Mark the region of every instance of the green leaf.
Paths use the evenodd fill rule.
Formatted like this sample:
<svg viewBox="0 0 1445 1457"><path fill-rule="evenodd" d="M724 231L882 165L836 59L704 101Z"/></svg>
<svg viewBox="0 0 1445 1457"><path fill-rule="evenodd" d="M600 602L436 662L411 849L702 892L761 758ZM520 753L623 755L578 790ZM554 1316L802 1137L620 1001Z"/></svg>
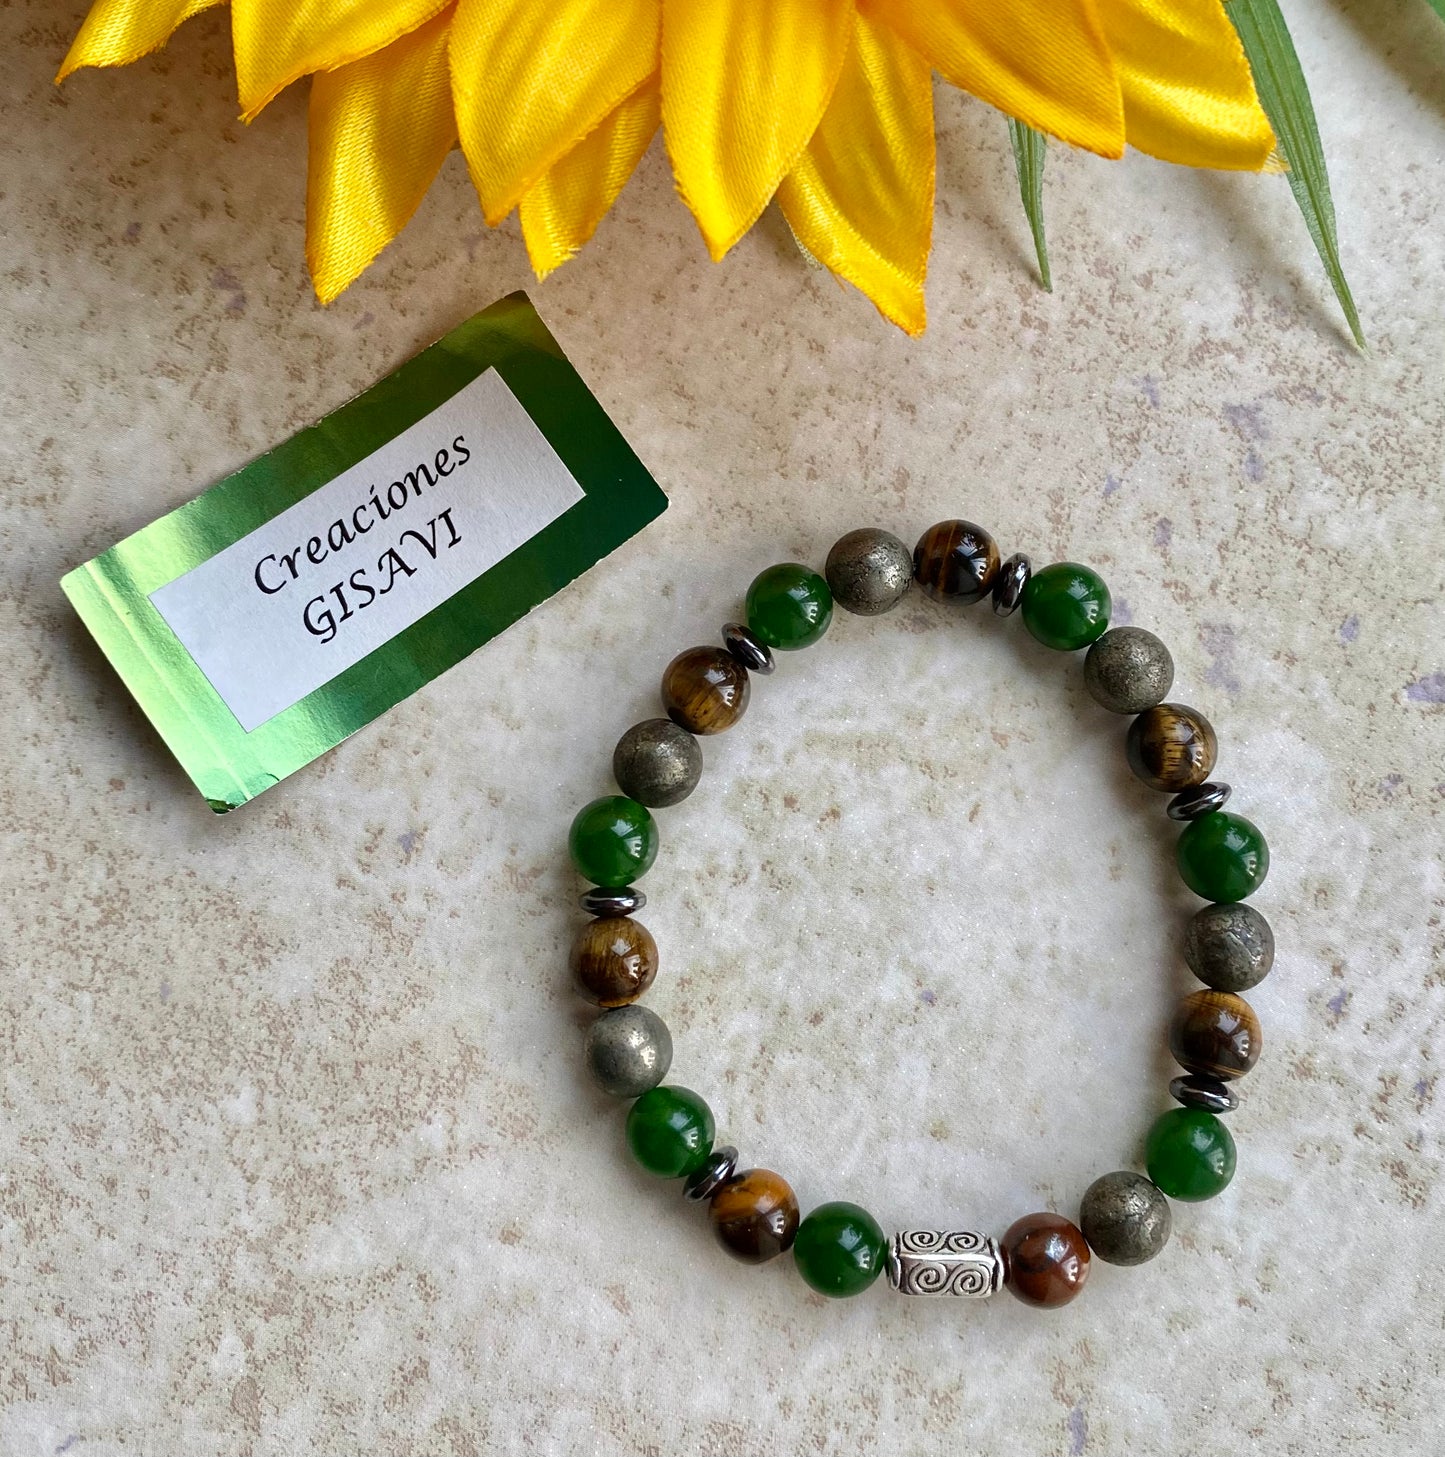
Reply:
<svg viewBox="0 0 1445 1457"><path fill-rule="evenodd" d="M1270 121L1288 167L1288 181L1358 347L1366 348L1359 317L1340 261L1334 207L1313 105L1290 35L1276 0L1226 0L1226 9L1245 50L1262 107Z"/></svg>
<svg viewBox="0 0 1445 1457"><path fill-rule="evenodd" d="M1045 135L1010 117L1008 123L1022 202L1029 222L1036 250L1042 287L1052 293L1051 275L1048 257L1042 206L1042 184L1046 147Z"/></svg>
<svg viewBox="0 0 1445 1457"><path fill-rule="evenodd" d="M1428 0L1428 2L1441 18L1445 20L1445 0Z"/></svg>

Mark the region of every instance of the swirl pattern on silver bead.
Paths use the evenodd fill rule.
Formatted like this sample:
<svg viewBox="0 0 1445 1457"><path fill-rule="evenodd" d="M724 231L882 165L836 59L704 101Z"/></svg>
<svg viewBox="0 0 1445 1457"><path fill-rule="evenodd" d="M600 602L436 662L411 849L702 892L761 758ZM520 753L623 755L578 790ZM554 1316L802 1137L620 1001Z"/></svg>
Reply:
<svg viewBox="0 0 1445 1457"><path fill-rule="evenodd" d="M939 1295L979 1298L994 1294L1003 1284L1003 1262L996 1240L974 1231L907 1230L895 1233L890 1242L888 1264L889 1283L902 1294Z"/></svg>

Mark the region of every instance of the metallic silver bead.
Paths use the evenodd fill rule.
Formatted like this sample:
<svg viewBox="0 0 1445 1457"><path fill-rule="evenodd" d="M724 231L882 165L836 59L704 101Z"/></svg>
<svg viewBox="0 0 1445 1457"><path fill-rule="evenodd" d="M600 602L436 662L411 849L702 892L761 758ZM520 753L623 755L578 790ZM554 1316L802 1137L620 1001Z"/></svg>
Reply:
<svg viewBox="0 0 1445 1457"><path fill-rule="evenodd" d="M1105 709L1118 714L1136 714L1163 702L1173 682L1174 668L1172 657L1163 642L1153 634L1141 628L1126 626L1109 629L1090 646L1084 660L1084 682L1091 696Z"/></svg>
<svg viewBox="0 0 1445 1457"><path fill-rule="evenodd" d="M737 1149L727 1144L714 1148L703 1165L687 1178L684 1184L684 1195L690 1202L702 1202L707 1200L734 1174L739 1156Z"/></svg>
<svg viewBox="0 0 1445 1457"><path fill-rule="evenodd" d="M878 615L894 608L909 590L913 580L913 554L897 536L877 528L862 528L845 534L831 548L825 564L825 577L837 605L856 615Z"/></svg>
<svg viewBox="0 0 1445 1457"><path fill-rule="evenodd" d="M1169 1085L1170 1095L1186 1107L1201 1108L1216 1114L1222 1114L1236 1109L1240 1103L1236 1091L1222 1080L1201 1074L1192 1074L1174 1078Z"/></svg>
<svg viewBox="0 0 1445 1457"><path fill-rule="evenodd" d="M592 887L579 895L579 903L584 911L595 917L629 916L646 906L647 896L639 889L631 886L621 887Z"/></svg>
<svg viewBox="0 0 1445 1457"><path fill-rule="evenodd" d="M749 672L767 676L774 672L775 664L770 648L756 637L744 623L730 622L725 625L722 632L723 642L729 654Z"/></svg>
<svg viewBox="0 0 1445 1457"><path fill-rule="evenodd" d="M906 1230L893 1234L888 1255L888 1279L893 1288L903 1294L984 1297L996 1293L1003 1285L1004 1263L996 1240L973 1231Z"/></svg>
<svg viewBox="0 0 1445 1457"><path fill-rule="evenodd" d="M634 1003L603 1012L588 1030L585 1042L585 1057L588 1069L596 1083L605 1092L616 1097L635 1098L659 1084L670 1068L673 1052L671 1035L663 1020L647 1008Z"/></svg>
<svg viewBox="0 0 1445 1457"><path fill-rule="evenodd" d="M1031 561L1025 554L1016 553L1005 560L1000 567L992 592L993 609L996 615L1009 616L1018 608L1023 590L1031 575Z"/></svg>
<svg viewBox="0 0 1445 1457"><path fill-rule="evenodd" d="M1175 821L1186 822L1223 808L1230 796L1231 788L1227 783L1207 782L1180 792L1171 799L1166 807L1167 816Z"/></svg>
<svg viewBox="0 0 1445 1457"><path fill-rule="evenodd" d="M1170 1236L1172 1221L1167 1198L1148 1178L1129 1170L1106 1174L1093 1182L1085 1192L1080 1207L1080 1227L1092 1251L1107 1263L1126 1266L1140 1264L1156 1256L1164 1247Z"/></svg>
<svg viewBox="0 0 1445 1457"><path fill-rule="evenodd" d="M699 782L703 766L702 751L694 735L667 718L654 718L638 723L625 732L615 747L612 766L614 777L624 794L648 807L663 807L675 804L686 798Z"/></svg>
<svg viewBox="0 0 1445 1457"><path fill-rule="evenodd" d="M1186 929L1184 948L1185 959L1196 976L1212 989L1234 993L1245 991L1261 982L1272 967L1275 949L1272 930L1263 915L1245 902L1204 906L1191 918Z"/></svg>

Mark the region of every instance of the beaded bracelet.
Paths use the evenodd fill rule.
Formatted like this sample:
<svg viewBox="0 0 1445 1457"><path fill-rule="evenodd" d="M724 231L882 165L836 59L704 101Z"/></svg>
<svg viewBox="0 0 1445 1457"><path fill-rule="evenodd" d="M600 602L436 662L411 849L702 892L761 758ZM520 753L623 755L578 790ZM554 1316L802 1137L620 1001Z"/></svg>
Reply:
<svg viewBox="0 0 1445 1457"><path fill-rule="evenodd" d="M1111 596L1097 572L1065 561L1034 572L1022 553L1001 562L994 538L971 522L952 520L925 531L913 552L888 532L868 528L844 535L828 554L824 577L795 562L771 566L755 579L746 595L746 622L725 625L722 647L692 647L671 661L662 678L666 714L631 727L616 745L612 772L623 794L597 799L578 812L568 837L572 862L592 886L579 900L593 919L578 933L569 962L580 991L604 1010L587 1032L586 1057L591 1076L606 1093L632 1099L625 1136L636 1162L655 1175L683 1179L687 1199L708 1202L713 1229L726 1250L747 1263L762 1263L791 1248L800 1275L826 1296L857 1295L886 1268L893 1288L907 1294L985 1296L1006 1285L1024 1302L1040 1306L1064 1305L1084 1286L1092 1254L1120 1266L1141 1263L1160 1253L1172 1229L1169 1199L1199 1202L1223 1191L1236 1169L1235 1142L1218 1116L1238 1106L1232 1082L1255 1065L1261 1045L1257 1015L1239 993L1261 982L1273 963L1273 935L1265 918L1243 902L1265 879L1270 857L1263 836L1248 819L1224 811L1230 786L1207 780L1217 756L1215 732L1201 713L1165 699L1173 680L1172 657L1157 636L1135 627L1108 628ZM1168 1085L1179 1106L1159 1116L1146 1137L1146 1175L1120 1170L1096 1179L1082 1197L1078 1226L1055 1212L1026 1214L997 1239L972 1231L903 1230L886 1239L876 1219L853 1202L826 1202L800 1221L797 1198L782 1177L766 1169L739 1170L737 1149L715 1145L715 1119L704 1100L686 1087L663 1085L673 1047L666 1023L636 1001L656 977L657 949L650 932L633 917L646 898L633 884L657 857L658 831L649 809L674 805L693 791L703 770L698 737L731 728L747 709L752 675L773 672L773 650L796 650L817 642L829 627L834 603L855 614L876 615L895 607L915 582L934 599L968 605L989 596L1000 616L1020 609L1026 630L1046 647L1070 653L1087 647L1083 673L1088 692L1105 710L1132 717L1125 743L1128 766L1147 786L1172 794L1166 813L1184 825L1175 856L1185 885L1209 902L1187 923L1183 952L1205 989L1185 997L1169 1025L1169 1047L1185 1073Z"/></svg>

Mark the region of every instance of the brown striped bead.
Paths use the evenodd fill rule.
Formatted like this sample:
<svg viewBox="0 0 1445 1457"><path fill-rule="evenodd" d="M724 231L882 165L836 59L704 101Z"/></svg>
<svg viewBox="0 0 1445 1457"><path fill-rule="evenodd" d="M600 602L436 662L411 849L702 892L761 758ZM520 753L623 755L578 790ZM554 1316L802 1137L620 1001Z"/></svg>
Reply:
<svg viewBox="0 0 1445 1457"><path fill-rule="evenodd" d="M1169 1046L1174 1059L1189 1072L1227 1080L1242 1076L1253 1067L1261 1051L1262 1037L1258 1018L1251 1006L1237 994L1203 989L1184 998L1171 1021L1169 1032Z"/></svg>
<svg viewBox="0 0 1445 1457"><path fill-rule="evenodd" d="M1067 1219L1054 1213L1042 1212L1022 1217L1009 1227L1000 1243L1005 1265L1005 1282L1014 1295L1028 1305L1054 1307L1066 1304L1078 1294L1087 1280L1090 1266L1090 1252L1082 1231Z"/></svg>
<svg viewBox="0 0 1445 1457"><path fill-rule="evenodd" d="M730 1254L746 1263L761 1264L792 1247L799 1223L800 1211L794 1191L780 1175L765 1169L750 1169L736 1175L723 1184L711 1198L709 1210L712 1226L719 1241Z"/></svg>
<svg viewBox="0 0 1445 1457"><path fill-rule="evenodd" d="M741 718L749 701L750 682L747 670L726 649L703 646L689 649L678 655L665 670L662 682L662 697L669 717L684 728L697 735L715 734L729 728Z"/></svg>
<svg viewBox="0 0 1445 1457"><path fill-rule="evenodd" d="M988 532L974 523L961 520L939 522L925 532L913 550L914 577L922 588L935 599L969 604L979 601L991 591L998 573L1000 559L997 544Z"/></svg>
<svg viewBox="0 0 1445 1457"><path fill-rule="evenodd" d="M1213 728L1205 717L1195 710L1177 703L1162 703L1139 714L1130 725L1126 739L1126 756L1130 768L1139 779L1156 790L1173 793L1201 784L1207 779L1215 764L1218 743Z"/></svg>
<svg viewBox="0 0 1445 1457"><path fill-rule="evenodd" d="M658 967L657 945L647 928L628 916L597 918L582 927L573 943L570 958L570 967L581 995L605 1009L634 1002L653 983Z"/></svg>

